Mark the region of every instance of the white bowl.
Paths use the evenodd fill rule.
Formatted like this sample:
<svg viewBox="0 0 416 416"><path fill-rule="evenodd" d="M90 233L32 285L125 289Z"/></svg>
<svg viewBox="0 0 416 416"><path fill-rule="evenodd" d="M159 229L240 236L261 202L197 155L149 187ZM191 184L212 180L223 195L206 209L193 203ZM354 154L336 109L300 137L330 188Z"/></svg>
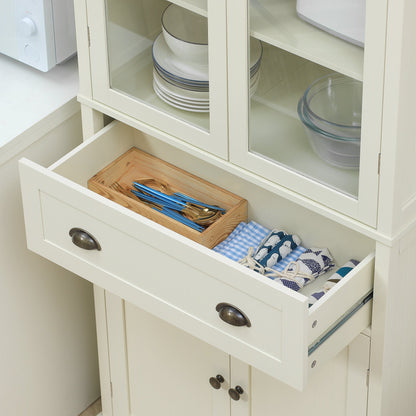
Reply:
<svg viewBox="0 0 416 416"><path fill-rule="evenodd" d="M204 65L208 65L208 29L207 18L188 10L174 4L170 4L164 11L161 18L162 24L162 30L165 41L174 54L179 57L197 64Z"/></svg>

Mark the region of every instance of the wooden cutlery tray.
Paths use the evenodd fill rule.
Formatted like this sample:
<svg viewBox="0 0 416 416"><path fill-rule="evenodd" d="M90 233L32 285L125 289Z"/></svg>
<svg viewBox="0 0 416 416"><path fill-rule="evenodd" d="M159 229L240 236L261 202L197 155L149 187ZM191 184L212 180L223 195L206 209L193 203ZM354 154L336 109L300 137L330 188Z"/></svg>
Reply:
<svg viewBox="0 0 416 416"><path fill-rule="evenodd" d="M225 239L240 222L247 220L247 201L240 197L160 159L133 147L88 180L88 188L111 200L115 201L125 207L207 247L212 248ZM133 198L117 190L116 184L127 190L132 187L133 181L151 178L168 184L172 191L182 193L211 205L217 205L225 209L227 212L202 232L198 232L159 212L133 196Z"/></svg>

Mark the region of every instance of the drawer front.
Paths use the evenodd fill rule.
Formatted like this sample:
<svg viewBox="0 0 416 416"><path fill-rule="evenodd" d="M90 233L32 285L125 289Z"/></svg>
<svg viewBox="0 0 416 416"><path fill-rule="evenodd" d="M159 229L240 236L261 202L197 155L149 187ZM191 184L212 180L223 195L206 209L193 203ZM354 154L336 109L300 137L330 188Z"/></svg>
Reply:
<svg viewBox="0 0 416 416"><path fill-rule="evenodd" d="M236 339L263 353L279 358L282 356L281 341L277 335L282 324L283 312L216 279L205 272L181 261L171 255L136 238L125 234L94 217L41 191L40 195L43 217L44 238L47 243L53 245L70 254L75 260L91 264L98 270L117 279L113 287L105 287L115 292L118 281L159 303L178 310L185 315L191 316L219 334ZM216 309L217 305L225 302L240 308L249 321L249 326L235 327L221 320ZM87 250L74 245L68 231L76 227L90 231L100 244L100 250ZM211 342L215 342L215 336L212 332L214 338ZM101 280L95 280L98 285ZM159 313L156 307L154 312Z"/></svg>
<svg viewBox="0 0 416 416"><path fill-rule="evenodd" d="M95 284L242 360L300 390L305 386L309 366L308 349L310 342L308 331L310 316L306 297L279 285L194 242L143 217L54 172L59 162L49 170L24 159L20 164L21 180L28 246L32 250L74 272ZM108 129L106 135L98 135L74 151L67 158L86 160L89 152L97 154L97 144L103 147L101 154L108 154L107 142L113 142L112 135L117 134L117 129ZM233 326L221 320L215 306L221 303L228 303L240 309L250 321L251 326ZM101 250L86 250L74 244L69 232L74 228L86 230L98 241ZM350 328L349 334L356 335L370 323L370 311L361 320ZM362 278L359 272L349 277L344 289L341 284L337 291L339 297ZM334 355L351 340L340 338L327 353L327 357ZM328 327L336 321L336 317L324 320ZM321 314L325 315L325 304L320 306ZM358 300L366 293L357 293ZM344 312L351 306L346 303Z"/></svg>

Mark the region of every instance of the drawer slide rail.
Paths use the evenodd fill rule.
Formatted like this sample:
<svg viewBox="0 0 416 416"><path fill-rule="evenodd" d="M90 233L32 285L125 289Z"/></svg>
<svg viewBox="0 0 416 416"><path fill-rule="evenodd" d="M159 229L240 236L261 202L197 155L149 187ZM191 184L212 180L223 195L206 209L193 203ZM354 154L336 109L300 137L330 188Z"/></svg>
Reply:
<svg viewBox="0 0 416 416"><path fill-rule="evenodd" d="M357 312L373 298L373 291L368 294L351 309L344 315L320 338L313 344L309 347L308 352L308 357L318 348L329 338L343 325Z"/></svg>

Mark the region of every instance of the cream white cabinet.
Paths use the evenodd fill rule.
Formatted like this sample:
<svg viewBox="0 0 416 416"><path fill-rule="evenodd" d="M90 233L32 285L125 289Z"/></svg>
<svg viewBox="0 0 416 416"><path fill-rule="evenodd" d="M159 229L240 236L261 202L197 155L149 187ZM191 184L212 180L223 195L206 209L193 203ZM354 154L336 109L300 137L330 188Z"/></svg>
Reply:
<svg viewBox="0 0 416 416"><path fill-rule="evenodd" d="M186 349L194 345L195 357L216 355L221 370L232 389L239 384L245 392L237 403L207 390L207 373L218 374L210 362L186 365L178 378L197 389L204 410L220 416L227 408L234 416L272 414L279 401L284 410L302 416L313 398L323 402L333 387L328 376L334 371L341 388L319 413L319 404L310 405L317 414L366 414L370 416L411 415L415 406L413 373L416 366L414 321L400 318L412 314L412 294L416 289L412 261L415 251L416 188L412 161L416 155L411 111L416 84L413 78L416 62L412 49L416 35L411 18L416 12L416 6L409 0L394 2L367 0L366 49L350 45L302 22L295 17L295 0L226 2L177 0L173 3L208 17L210 112L202 116L165 105L152 90L151 44L160 30L160 15L169 2L153 1L75 0L80 86L85 142L47 169L25 159L20 162L28 248L95 283L100 363L104 416L148 413L148 404L139 399L141 388L149 389L142 377L151 365L166 384L175 383L175 366L168 366L169 356L164 349L159 366L146 358L164 327ZM296 293L87 189L87 180L133 145L249 200L248 218L271 228L278 227L300 234L305 247L329 247L338 265L354 257L361 262L354 271L310 309L307 296L321 281ZM363 80L363 120L360 168L353 172L327 166L312 156L300 167L298 158L285 158L291 148L304 162L308 154L300 124L294 113L298 98L309 81L330 70ZM248 67L250 38L263 41L261 80L255 95L249 100ZM215 306L224 301L241 309L251 319L251 327L233 327L220 320ZM88 231L100 245L86 251L72 243L70 230ZM138 352L141 337L150 332L150 314L168 323L155 324L154 337ZM172 349L179 363L187 360L176 343ZM118 120L104 128L103 113ZM195 402L191 400L182 407L193 413ZM370 371L367 377L369 338L371 336ZM362 302L373 289L374 302ZM148 391L149 403L155 392L156 386ZM156 414L164 413L164 403L160 403ZM175 386L174 393L183 398L183 392ZM371 332L361 333L371 324Z"/></svg>

